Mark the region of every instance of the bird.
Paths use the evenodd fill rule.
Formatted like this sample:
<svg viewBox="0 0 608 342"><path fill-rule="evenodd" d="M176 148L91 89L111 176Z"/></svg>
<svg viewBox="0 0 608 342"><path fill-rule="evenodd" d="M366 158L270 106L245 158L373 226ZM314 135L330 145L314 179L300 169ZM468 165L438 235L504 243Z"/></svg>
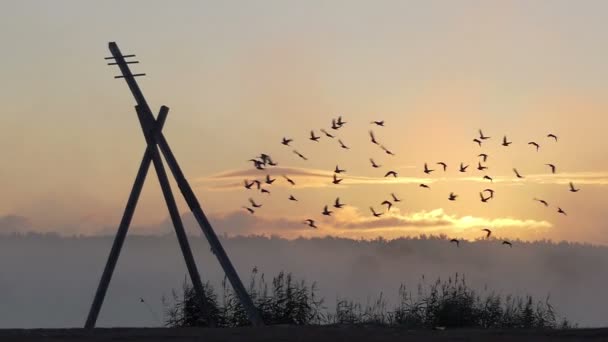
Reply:
<svg viewBox="0 0 608 342"><path fill-rule="evenodd" d="M550 164L545 164L545 165L550 167L551 169L551 171L554 175L556 172L556 166L553 164L548 163Z"/></svg>
<svg viewBox="0 0 608 342"><path fill-rule="evenodd" d="M261 154L260 154L259 158L260 158L263 164L267 164L270 159L270 156L264 153L263 153Z"/></svg>
<svg viewBox="0 0 608 342"><path fill-rule="evenodd" d="M335 138L335 136L329 133L324 129L320 129L320 131L326 135L327 137L331 138Z"/></svg>
<svg viewBox="0 0 608 342"><path fill-rule="evenodd" d="M372 121L371 124L374 124L378 126L382 126L383 128L384 124L384 120L380 120L382 121Z"/></svg>
<svg viewBox="0 0 608 342"><path fill-rule="evenodd" d="M455 201L458 196L459 195L457 195L452 192L451 192L448 199L451 201Z"/></svg>
<svg viewBox="0 0 608 342"><path fill-rule="evenodd" d="M262 206L262 204L258 204L251 198L249 198L249 202L251 203L252 207L257 208L263 207Z"/></svg>
<svg viewBox="0 0 608 342"><path fill-rule="evenodd" d="M370 210L372 213L374 217L380 217L382 214L383 213L379 213L375 212L374 208L370 206L370 208L369 206Z"/></svg>
<svg viewBox="0 0 608 342"><path fill-rule="evenodd" d="M459 243L460 241L456 239L452 239L451 238L450 243L456 243L457 247L459 247Z"/></svg>
<svg viewBox="0 0 608 342"><path fill-rule="evenodd" d="M267 174L266 177L265 183L270 185L277 179L275 178L276 179L271 179L269 174Z"/></svg>
<svg viewBox="0 0 608 342"><path fill-rule="evenodd" d="M511 143L512 145L512 142L510 142L507 140L507 136L505 135L503 138L502 146L508 147Z"/></svg>
<svg viewBox="0 0 608 342"><path fill-rule="evenodd" d="M488 192L490 193L490 197L493 198L494 196L494 192L496 192L492 189L491 189L487 188L489 189L484 189L483 192Z"/></svg>
<svg viewBox="0 0 608 342"><path fill-rule="evenodd" d="M575 188L573 183L571 182L569 183L570 189L569 191L574 193L579 191L581 189L577 189Z"/></svg>
<svg viewBox="0 0 608 342"><path fill-rule="evenodd" d="M275 162L269 157L271 156L268 156L267 161L268 165L272 166L276 166L279 164Z"/></svg>
<svg viewBox="0 0 608 342"><path fill-rule="evenodd" d="M368 159L370 160L372 167L377 168L381 167L381 165L376 164L374 160L372 158Z"/></svg>
<svg viewBox="0 0 608 342"><path fill-rule="evenodd" d="M482 178L484 179L491 180L489 181L493 182L493 178L487 175L486 175Z"/></svg>
<svg viewBox="0 0 608 342"><path fill-rule="evenodd" d="M555 135L550 133L550 134L547 135L548 138L553 138L556 142L558 141L558 137Z"/></svg>
<svg viewBox="0 0 608 342"><path fill-rule="evenodd" d="M338 196L335 200L334 205L334 207L338 209L342 208L345 204L344 203L340 203L340 199Z"/></svg>
<svg viewBox="0 0 608 342"><path fill-rule="evenodd" d="M508 245L511 249L512 247L512 243L508 241L504 240L502 243L502 245Z"/></svg>
<svg viewBox="0 0 608 342"><path fill-rule="evenodd" d="M338 179L336 174L334 174L333 177L333 182L331 183L335 184L339 184L343 179Z"/></svg>
<svg viewBox="0 0 608 342"><path fill-rule="evenodd" d="M304 160L308 160L307 158L296 150L293 150L293 154L294 153L300 157L300 158Z"/></svg>
<svg viewBox="0 0 608 342"><path fill-rule="evenodd" d="M447 168L447 164L444 162L438 162L435 164L441 165L443 169L444 173L445 172Z"/></svg>
<svg viewBox="0 0 608 342"><path fill-rule="evenodd" d="M492 233L492 231L490 229L486 228L485 228L481 230L486 232L486 238L489 238Z"/></svg>
<svg viewBox="0 0 608 342"><path fill-rule="evenodd" d="M334 172L338 174L345 172L347 171L344 169L340 169L338 165L336 165Z"/></svg>
<svg viewBox="0 0 608 342"><path fill-rule="evenodd" d="M316 141L317 143L320 138L320 136L315 136L314 132L312 129L310 132L310 136L309 140Z"/></svg>
<svg viewBox="0 0 608 342"><path fill-rule="evenodd" d="M479 138L482 140L490 139L490 137L488 136L484 136L484 135L481 129L479 129L479 136L480 134Z"/></svg>
<svg viewBox="0 0 608 342"><path fill-rule="evenodd" d="M543 205L547 207L549 205L547 201L540 199L534 198L533 200L543 204Z"/></svg>
<svg viewBox="0 0 608 342"><path fill-rule="evenodd" d="M374 132L371 129L369 132L370 139L372 143L377 145L379 144L375 138Z"/></svg>
<svg viewBox="0 0 608 342"><path fill-rule="evenodd" d="M433 169L429 169L427 163L425 163L424 166L424 173L429 174L433 172L434 171Z"/></svg>
<svg viewBox="0 0 608 342"><path fill-rule="evenodd" d="M387 177L392 175L392 176L396 178L397 176L397 172L390 170L392 171L388 171L385 175L384 177Z"/></svg>
<svg viewBox="0 0 608 342"><path fill-rule="evenodd" d="M261 190L260 188L261 193L270 194L270 191L266 189L262 188Z"/></svg>
<svg viewBox="0 0 608 342"><path fill-rule="evenodd" d="M565 215L567 215L565 211L560 207L558 207L558 213Z"/></svg>
<svg viewBox="0 0 608 342"><path fill-rule="evenodd" d="M292 139L288 139L290 138L283 137L281 143L286 146L290 146L289 144L294 140Z"/></svg>
<svg viewBox="0 0 608 342"><path fill-rule="evenodd" d="M256 187L259 191L261 187L261 182L258 180L256 180L252 181L256 184Z"/></svg>
<svg viewBox="0 0 608 342"><path fill-rule="evenodd" d="M484 170L488 169L488 167L482 165L481 162L478 162L478 165L477 170L483 171Z"/></svg>
<svg viewBox="0 0 608 342"><path fill-rule="evenodd" d="M243 206L242 208L247 210L250 214L254 214L256 212L251 208Z"/></svg>
<svg viewBox="0 0 608 342"><path fill-rule="evenodd" d="M282 176L286 179L286 181L289 183L294 186L297 184L291 179L285 175Z"/></svg>
<svg viewBox="0 0 608 342"><path fill-rule="evenodd" d="M250 183L249 184L246 178L244 181L244 187L247 189L251 189L252 187L255 183L255 181L253 181Z"/></svg>
<svg viewBox="0 0 608 342"><path fill-rule="evenodd" d="M466 168L467 169L469 165L466 165L466 166L461 162L459 170L461 172L466 172Z"/></svg>
<svg viewBox="0 0 608 342"><path fill-rule="evenodd" d="M516 168L513 168L513 170L517 178L523 178L525 177L521 175Z"/></svg>
<svg viewBox="0 0 608 342"><path fill-rule="evenodd" d="M337 124L335 119L332 119L332 124L331 128L335 130L339 129L341 126Z"/></svg>
<svg viewBox="0 0 608 342"><path fill-rule="evenodd" d="M394 193L391 193L391 196L394 202L401 202L401 200L399 198L398 199Z"/></svg>
<svg viewBox="0 0 608 342"><path fill-rule="evenodd" d="M485 163L487 161L488 155L484 153L480 154L477 156L483 158L483 162Z"/></svg>
<svg viewBox="0 0 608 342"><path fill-rule="evenodd" d="M315 225L315 221L312 219L306 219L304 222L309 226L316 229L319 228Z"/></svg>
<svg viewBox="0 0 608 342"><path fill-rule="evenodd" d="M483 196L483 192L481 192L479 193L481 200L481 202L485 203L489 201L488 200L492 198L491 196L489 197L485 197Z"/></svg>
<svg viewBox="0 0 608 342"><path fill-rule="evenodd" d="M299 201L292 195L290 195L289 198L289 200L294 201Z"/></svg>
<svg viewBox="0 0 608 342"><path fill-rule="evenodd" d="M382 202L381 201L381 205L387 205L387 211L391 211L390 210L392 207L392 203L390 201L386 200Z"/></svg>
<svg viewBox="0 0 608 342"><path fill-rule="evenodd" d="M386 154L393 155L393 156L395 155L392 151L388 150L385 146L381 145L379 146L384 150Z"/></svg>
<svg viewBox="0 0 608 342"><path fill-rule="evenodd" d="M482 141L478 139L473 139L473 142L476 142L481 148L482 142Z"/></svg>
<svg viewBox="0 0 608 342"><path fill-rule="evenodd" d="M336 119L336 124L340 127L341 127L348 122L342 121L342 116L338 116L337 121Z"/></svg>
<svg viewBox="0 0 608 342"><path fill-rule="evenodd" d="M333 211L329 211L328 208L328 207L329 206L325 205L322 214L326 216L332 216L330 215L334 212Z"/></svg>
<svg viewBox="0 0 608 342"><path fill-rule="evenodd" d="M425 184L420 184L419 187L425 188L429 189L431 187Z"/></svg>
<svg viewBox="0 0 608 342"><path fill-rule="evenodd" d="M338 139L338 141L340 145L343 149L349 149L349 147L344 144L342 140Z"/></svg>
<svg viewBox="0 0 608 342"><path fill-rule="evenodd" d="M541 146L537 143L533 141L532 141L528 143L528 145L532 145L536 147L536 151L538 152L538 151L540 147Z"/></svg>
<svg viewBox="0 0 608 342"><path fill-rule="evenodd" d="M250 159L249 161L253 162L255 168L259 170L264 170L264 162L256 159Z"/></svg>

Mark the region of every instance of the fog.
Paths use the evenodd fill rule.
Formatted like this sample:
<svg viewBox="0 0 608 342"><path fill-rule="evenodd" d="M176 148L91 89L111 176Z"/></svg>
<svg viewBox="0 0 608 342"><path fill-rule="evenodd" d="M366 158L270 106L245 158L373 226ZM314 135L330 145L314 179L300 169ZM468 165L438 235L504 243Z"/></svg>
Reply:
<svg viewBox="0 0 608 342"><path fill-rule="evenodd" d="M608 248L578 244L542 242L527 243L515 241L512 248L502 246L498 240L461 242L460 248L439 237L365 241L333 238L289 240L254 236L248 237L222 237L222 242L246 285L252 268L256 267L268 277L282 270L294 273L295 278L316 281L329 309L335 304L337 297L354 299L363 303L376 297L381 291L390 302L396 298L400 282L414 289L423 275L427 282L438 277L445 278L457 272L464 274L471 287L506 294L530 294L542 300L549 296L559 315L583 326L608 326L608 296L605 289L608 284ZM112 237L65 237L37 234L14 234L0 236L0 328L63 327L78 327L83 325L96 287L112 243ZM162 296L170 296L172 289L180 289L186 275L186 270L175 235L161 236L128 236L98 321L98 326L157 326L161 324L163 312ZM198 236L191 236L191 243L203 280L218 286L223 274L205 239ZM150 306L138 302L142 296Z"/></svg>

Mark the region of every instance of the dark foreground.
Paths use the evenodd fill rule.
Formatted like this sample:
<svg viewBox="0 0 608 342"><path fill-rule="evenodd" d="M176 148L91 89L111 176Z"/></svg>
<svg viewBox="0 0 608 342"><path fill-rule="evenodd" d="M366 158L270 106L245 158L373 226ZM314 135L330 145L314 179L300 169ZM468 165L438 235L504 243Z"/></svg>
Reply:
<svg viewBox="0 0 608 342"><path fill-rule="evenodd" d="M317 342L334 341L463 341L541 341L608 341L608 328L600 329L578 329L554 331L516 330L456 330L434 331L415 331L398 328L371 327L301 327L275 326L262 328L229 328L219 329L197 328L174 329L162 328L106 328L89 331L82 329L68 329L0 330L0 341L4 342L21 341L55 341L169 341L173 342L190 341L311 341Z"/></svg>

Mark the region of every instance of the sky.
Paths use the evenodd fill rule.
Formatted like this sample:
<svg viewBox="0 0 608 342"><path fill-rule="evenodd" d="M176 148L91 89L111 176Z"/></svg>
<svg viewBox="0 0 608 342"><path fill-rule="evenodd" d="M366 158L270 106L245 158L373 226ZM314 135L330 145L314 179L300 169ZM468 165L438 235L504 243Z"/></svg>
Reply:
<svg viewBox="0 0 608 342"><path fill-rule="evenodd" d="M495 235L507 239L546 239L608 244L603 206L608 190L608 142L603 138L608 102L606 95L608 26L605 17L608 3L600 1L457 1L299 1L238 2L234 1L110 1L93 3L78 1L3 1L0 7L0 39L6 46L0 66L0 141L5 159L0 168L0 228L6 232L31 230L72 235L113 234L120 219L145 146L131 96L116 67L106 65L107 43L114 40L125 54L135 53L139 62L132 70L148 74L137 80L154 111L164 104L171 108L164 133L212 223L237 218L218 233L235 234L274 234L289 238L331 235L355 238L396 237L423 234L443 234L472 240L483 236L482 228L490 227ZM154 234L166 232L168 215L154 172L149 175L133 221L133 233ZM269 196L241 187L243 179L263 178L267 173L253 169L248 159L267 152L280 164L268 172L277 179ZM336 133L351 149L343 151L335 140L323 136L318 143L307 140L311 128L318 134L321 127ZM377 220L370 214L369 205L378 210L392 192L403 200ZM482 152L489 154L487 171L496 181L489 184L475 168ZM320 212L338 196L348 205L327 219ZM390 157L368 141L369 129L396 155ZM331 185L332 170L337 163L347 171L341 185ZM264 205L252 216L243 215L249 197ZM478 192L490 186L496 191L494 199L482 204ZM341 114L348 123L338 131L330 130L331 120ZM480 147L473 142L479 128L491 138ZM317 231L301 223L306 217L319 221ZM389 181L383 177L387 170L397 170L398 178ZM281 137L293 137L293 148L280 145ZM514 142L508 149L499 145L504 134ZM437 170L429 176L422 173L424 162ZM309 156L308 162L297 159L292 148ZM287 174L298 183L293 188L280 177ZM517 181L511 169L515 166L526 178ZM557 175L550 175L546 162L557 165ZM568 191L569 180L582 190L574 194ZM471 165L465 174L456 170L461 162ZM371 120L385 120L385 127L372 127ZM455 202L446 200L450 191L460 195ZM535 140L542 146L537 153L528 143ZM438 160L449 164L446 172L439 171ZM551 204L546 208L532 199L542 198ZM370 156L384 167L370 168ZM300 200L297 204L286 200L290 193ZM559 136L558 143L546 137L549 132ZM420 182L429 183L431 190L418 188ZM180 212L188 211L179 195ZM557 214L558 205L568 216Z"/></svg>

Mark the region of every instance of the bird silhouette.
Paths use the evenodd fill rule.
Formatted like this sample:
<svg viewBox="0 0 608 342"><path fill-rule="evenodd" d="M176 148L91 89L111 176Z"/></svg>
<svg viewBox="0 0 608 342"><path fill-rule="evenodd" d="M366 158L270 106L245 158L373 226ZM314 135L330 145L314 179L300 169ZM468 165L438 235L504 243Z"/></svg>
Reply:
<svg viewBox="0 0 608 342"><path fill-rule="evenodd" d="M381 165L376 164L374 160L372 158L368 159L370 160L372 167L377 168L381 167Z"/></svg>
<svg viewBox="0 0 608 342"><path fill-rule="evenodd" d="M502 243L502 245L508 245L511 249L512 247L512 243L508 241L504 240Z"/></svg>
<svg viewBox="0 0 608 342"><path fill-rule="evenodd" d="M487 161L488 155L484 153L480 154L477 156L482 158L484 163Z"/></svg>
<svg viewBox="0 0 608 342"><path fill-rule="evenodd" d="M493 182L493 178L487 175L486 175L482 178L485 179L486 179L492 182Z"/></svg>
<svg viewBox="0 0 608 342"><path fill-rule="evenodd" d="M344 144L342 140L338 139L338 141L340 145L343 149L349 149L349 147Z"/></svg>
<svg viewBox="0 0 608 342"><path fill-rule="evenodd" d="M244 187L247 189L251 189L252 187L255 183L253 180L251 183L248 183L248 181L246 178L244 181Z"/></svg>
<svg viewBox="0 0 608 342"><path fill-rule="evenodd" d="M575 188L573 183L571 182L569 183L570 189L569 191L574 193L579 191L580 189Z"/></svg>
<svg viewBox="0 0 608 342"><path fill-rule="evenodd" d="M451 192L448 199L451 201L455 201L457 199L458 195L457 195L452 192Z"/></svg>
<svg viewBox="0 0 608 342"><path fill-rule="evenodd" d="M507 140L507 136L505 135L503 138L502 146L508 147L511 143L512 145L512 142L510 142Z"/></svg>
<svg viewBox="0 0 608 342"><path fill-rule="evenodd" d="M262 163L266 165L270 160L270 156L267 154L263 153L261 154L260 154L259 158L261 159Z"/></svg>
<svg viewBox="0 0 608 342"><path fill-rule="evenodd" d="M330 215L334 212L333 211L329 211L328 208L328 207L329 206L325 205L322 214L326 216L332 216Z"/></svg>
<svg viewBox="0 0 608 342"><path fill-rule="evenodd" d="M382 202L381 201L381 205L387 205L387 211L391 211L390 210L392 207L392 203L390 201L386 200Z"/></svg>
<svg viewBox="0 0 608 342"><path fill-rule="evenodd" d="M395 155L392 151L388 150L385 146L381 145L380 144L381 150L382 148L385 152L385 153L393 156Z"/></svg>
<svg viewBox="0 0 608 342"><path fill-rule="evenodd" d="M556 142L558 141L558 137L555 135L550 133L550 134L547 135L548 138L553 138Z"/></svg>
<svg viewBox="0 0 608 342"><path fill-rule="evenodd" d="M335 119L332 119L332 124L331 128L335 130L339 129L341 126L337 124Z"/></svg>
<svg viewBox="0 0 608 342"><path fill-rule="evenodd" d="M326 135L327 137L331 138L335 138L335 136L331 134L324 129L320 129L320 131Z"/></svg>
<svg viewBox="0 0 608 342"><path fill-rule="evenodd" d="M473 139L473 142L476 142L479 146L480 148L482 144L482 141L478 139Z"/></svg>
<svg viewBox="0 0 608 342"><path fill-rule="evenodd" d="M437 162L437 164L442 166L444 172L445 172L447 168L447 164L444 162Z"/></svg>
<svg viewBox="0 0 608 342"><path fill-rule="evenodd" d="M260 188L261 193L264 193L269 195L270 193L270 191L266 189L262 188L261 190Z"/></svg>
<svg viewBox="0 0 608 342"><path fill-rule="evenodd" d="M380 121L372 121L371 124L374 124L378 126L382 126L383 128L384 124L384 120Z"/></svg>
<svg viewBox="0 0 608 342"><path fill-rule="evenodd" d="M250 214L254 214L255 213L254 209L247 207L243 206L242 208L247 210Z"/></svg>
<svg viewBox="0 0 608 342"><path fill-rule="evenodd" d="M490 137L488 136L484 136L484 135L481 129L477 130L479 131L479 138L482 140L490 139Z"/></svg>
<svg viewBox="0 0 608 342"><path fill-rule="evenodd" d="M267 174L266 177L265 183L270 185L277 179L271 179L269 174Z"/></svg>
<svg viewBox="0 0 608 342"><path fill-rule="evenodd" d="M429 174L433 172L434 171L433 169L429 169L427 163L425 163L424 166L424 173Z"/></svg>
<svg viewBox="0 0 608 342"><path fill-rule="evenodd" d="M456 243L456 246L459 247L459 245L460 241L456 239L452 239L451 238L450 243Z"/></svg>
<svg viewBox="0 0 608 342"><path fill-rule="evenodd" d="M312 219L306 219L304 222L309 226L316 229L319 228L315 225L315 221Z"/></svg>
<svg viewBox="0 0 608 342"><path fill-rule="evenodd" d="M560 207L558 207L558 213L565 215L567 215L565 211Z"/></svg>
<svg viewBox="0 0 608 342"><path fill-rule="evenodd" d="M258 180L257 180L252 181L256 184L256 187L259 191L261 188L261 182Z"/></svg>
<svg viewBox="0 0 608 342"><path fill-rule="evenodd" d="M336 124L340 127L341 127L348 122L345 121L342 121L342 116L339 116L336 121Z"/></svg>
<svg viewBox="0 0 608 342"><path fill-rule="evenodd" d="M346 170L344 169L340 169L338 165L336 165L334 172L338 174L346 172Z"/></svg>
<svg viewBox="0 0 608 342"><path fill-rule="evenodd" d="M466 168L467 169L469 165L465 165L461 162L459 170L461 172L466 172Z"/></svg>
<svg viewBox="0 0 608 342"><path fill-rule="evenodd" d="M488 169L488 167L482 165L481 162L478 162L478 165L477 170L483 171L484 170Z"/></svg>
<svg viewBox="0 0 608 342"><path fill-rule="evenodd" d="M540 147L541 146L537 143L533 141L532 141L528 143L528 145L532 145L536 147L536 151L538 152L538 151Z"/></svg>
<svg viewBox="0 0 608 342"><path fill-rule="evenodd" d="M394 193L391 193L391 196L394 202L401 202L401 200L399 198L398 199Z"/></svg>
<svg viewBox="0 0 608 342"><path fill-rule="evenodd" d="M259 170L264 170L264 162L256 159L250 159L249 161L253 162L255 168Z"/></svg>
<svg viewBox="0 0 608 342"><path fill-rule="evenodd" d="M334 207L338 209L342 208L345 204L344 203L340 203L340 199L338 196L335 200L334 205Z"/></svg>
<svg viewBox="0 0 608 342"><path fill-rule="evenodd" d="M551 171L554 175L556 172L556 166L553 164L545 164L545 165L550 167L551 169Z"/></svg>
<svg viewBox="0 0 608 342"><path fill-rule="evenodd" d="M289 198L289 200L294 201L299 201L292 195L290 195Z"/></svg>
<svg viewBox="0 0 608 342"><path fill-rule="evenodd" d="M486 232L486 239L488 239L492 233L493 232L489 229L488 228L485 228L481 230Z"/></svg>
<svg viewBox="0 0 608 342"><path fill-rule="evenodd" d="M491 189L487 188L489 189L484 189L483 192L488 192L490 193L490 197L493 198L494 196L494 192L496 192L492 189Z"/></svg>
<svg viewBox="0 0 608 342"><path fill-rule="evenodd" d="M535 198L533 200L543 204L545 207L549 207L547 206L549 205L547 201L541 199Z"/></svg>
<svg viewBox="0 0 608 342"><path fill-rule="evenodd" d="M285 175L282 176L286 179L286 181L289 183L294 186L297 184L291 179Z"/></svg>
<svg viewBox="0 0 608 342"><path fill-rule="evenodd" d="M308 160L307 158L296 150L293 150L293 154L294 153L300 157L300 158L304 160Z"/></svg>
<svg viewBox="0 0 608 342"><path fill-rule="evenodd" d="M376 139L373 131L371 129L369 132L370 139L372 143L377 145L379 144Z"/></svg>
<svg viewBox="0 0 608 342"><path fill-rule="evenodd" d="M333 177L333 182L331 183L335 184L339 184L343 179L338 179L336 174L334 174Z"/></svg>
<svg viewBox="0 0 608 342"><path fill-rule="evenodd" d="M283 137L281 143L286 146L290 146L289 144L294 140L292 139L288 139L290 138Z"/></svg>
<svg viewBox="0 0 608 342"><path fill-rule="evenodd" d="M429 186L425 184L420 184L419 187L430 189L430 186Z"/></svg>
<svg viewBox="0 0 608 342"><path fill-rule="evenodd" d="M488 200L492 197L485 197L483 196L483 192L481 192L479 193L481 200L481 202L485 203L489 201Z"/></svg>
<svg viewBox="0 0 608 342"><path fill-rule="evenodd" d="M516 177L522 179L520 178L524 178L525 177L521 175L516 168L513 168L513 172L515 173Z"/></svg>
<svg viewBox="0 0 608 342"><path fill-rule="evenodd" d="M312 129L310 132L310 136L309 140L316 141L317 143L320 138L320 136L315 136L314 132Z"/></svg>
<svg viewBox="0 0 608 342"><path fill-rule="evenodd" d="M249 198L249 202L251 203L252 207L257 208L263 207L262 206L262 204L258 204L251 198Z"/></svg>
<svg viewBox="0 0 608 342"><path fill-rule="evenodd" d="M383 214L381 213L377 213L374 209L374 208L370 206L370 208L369 206L370 210L372 213L374 217L379 217Z"/></svg>
<svg viewBox="0 0 608 342"><path fill-rule="evenodd" d="M390 170L392 171L388 171L385 175L384 177L387 177L392 175L395 179L397 176L397 172Z"/></svg>
<svg viewBox="0 0 608 342"><path fill-rule="evenodd" d="M272 166L276 166L279 164L275 162L269 157L271 156L268 156L268 162L267 160L268 165Z"/></svg>

